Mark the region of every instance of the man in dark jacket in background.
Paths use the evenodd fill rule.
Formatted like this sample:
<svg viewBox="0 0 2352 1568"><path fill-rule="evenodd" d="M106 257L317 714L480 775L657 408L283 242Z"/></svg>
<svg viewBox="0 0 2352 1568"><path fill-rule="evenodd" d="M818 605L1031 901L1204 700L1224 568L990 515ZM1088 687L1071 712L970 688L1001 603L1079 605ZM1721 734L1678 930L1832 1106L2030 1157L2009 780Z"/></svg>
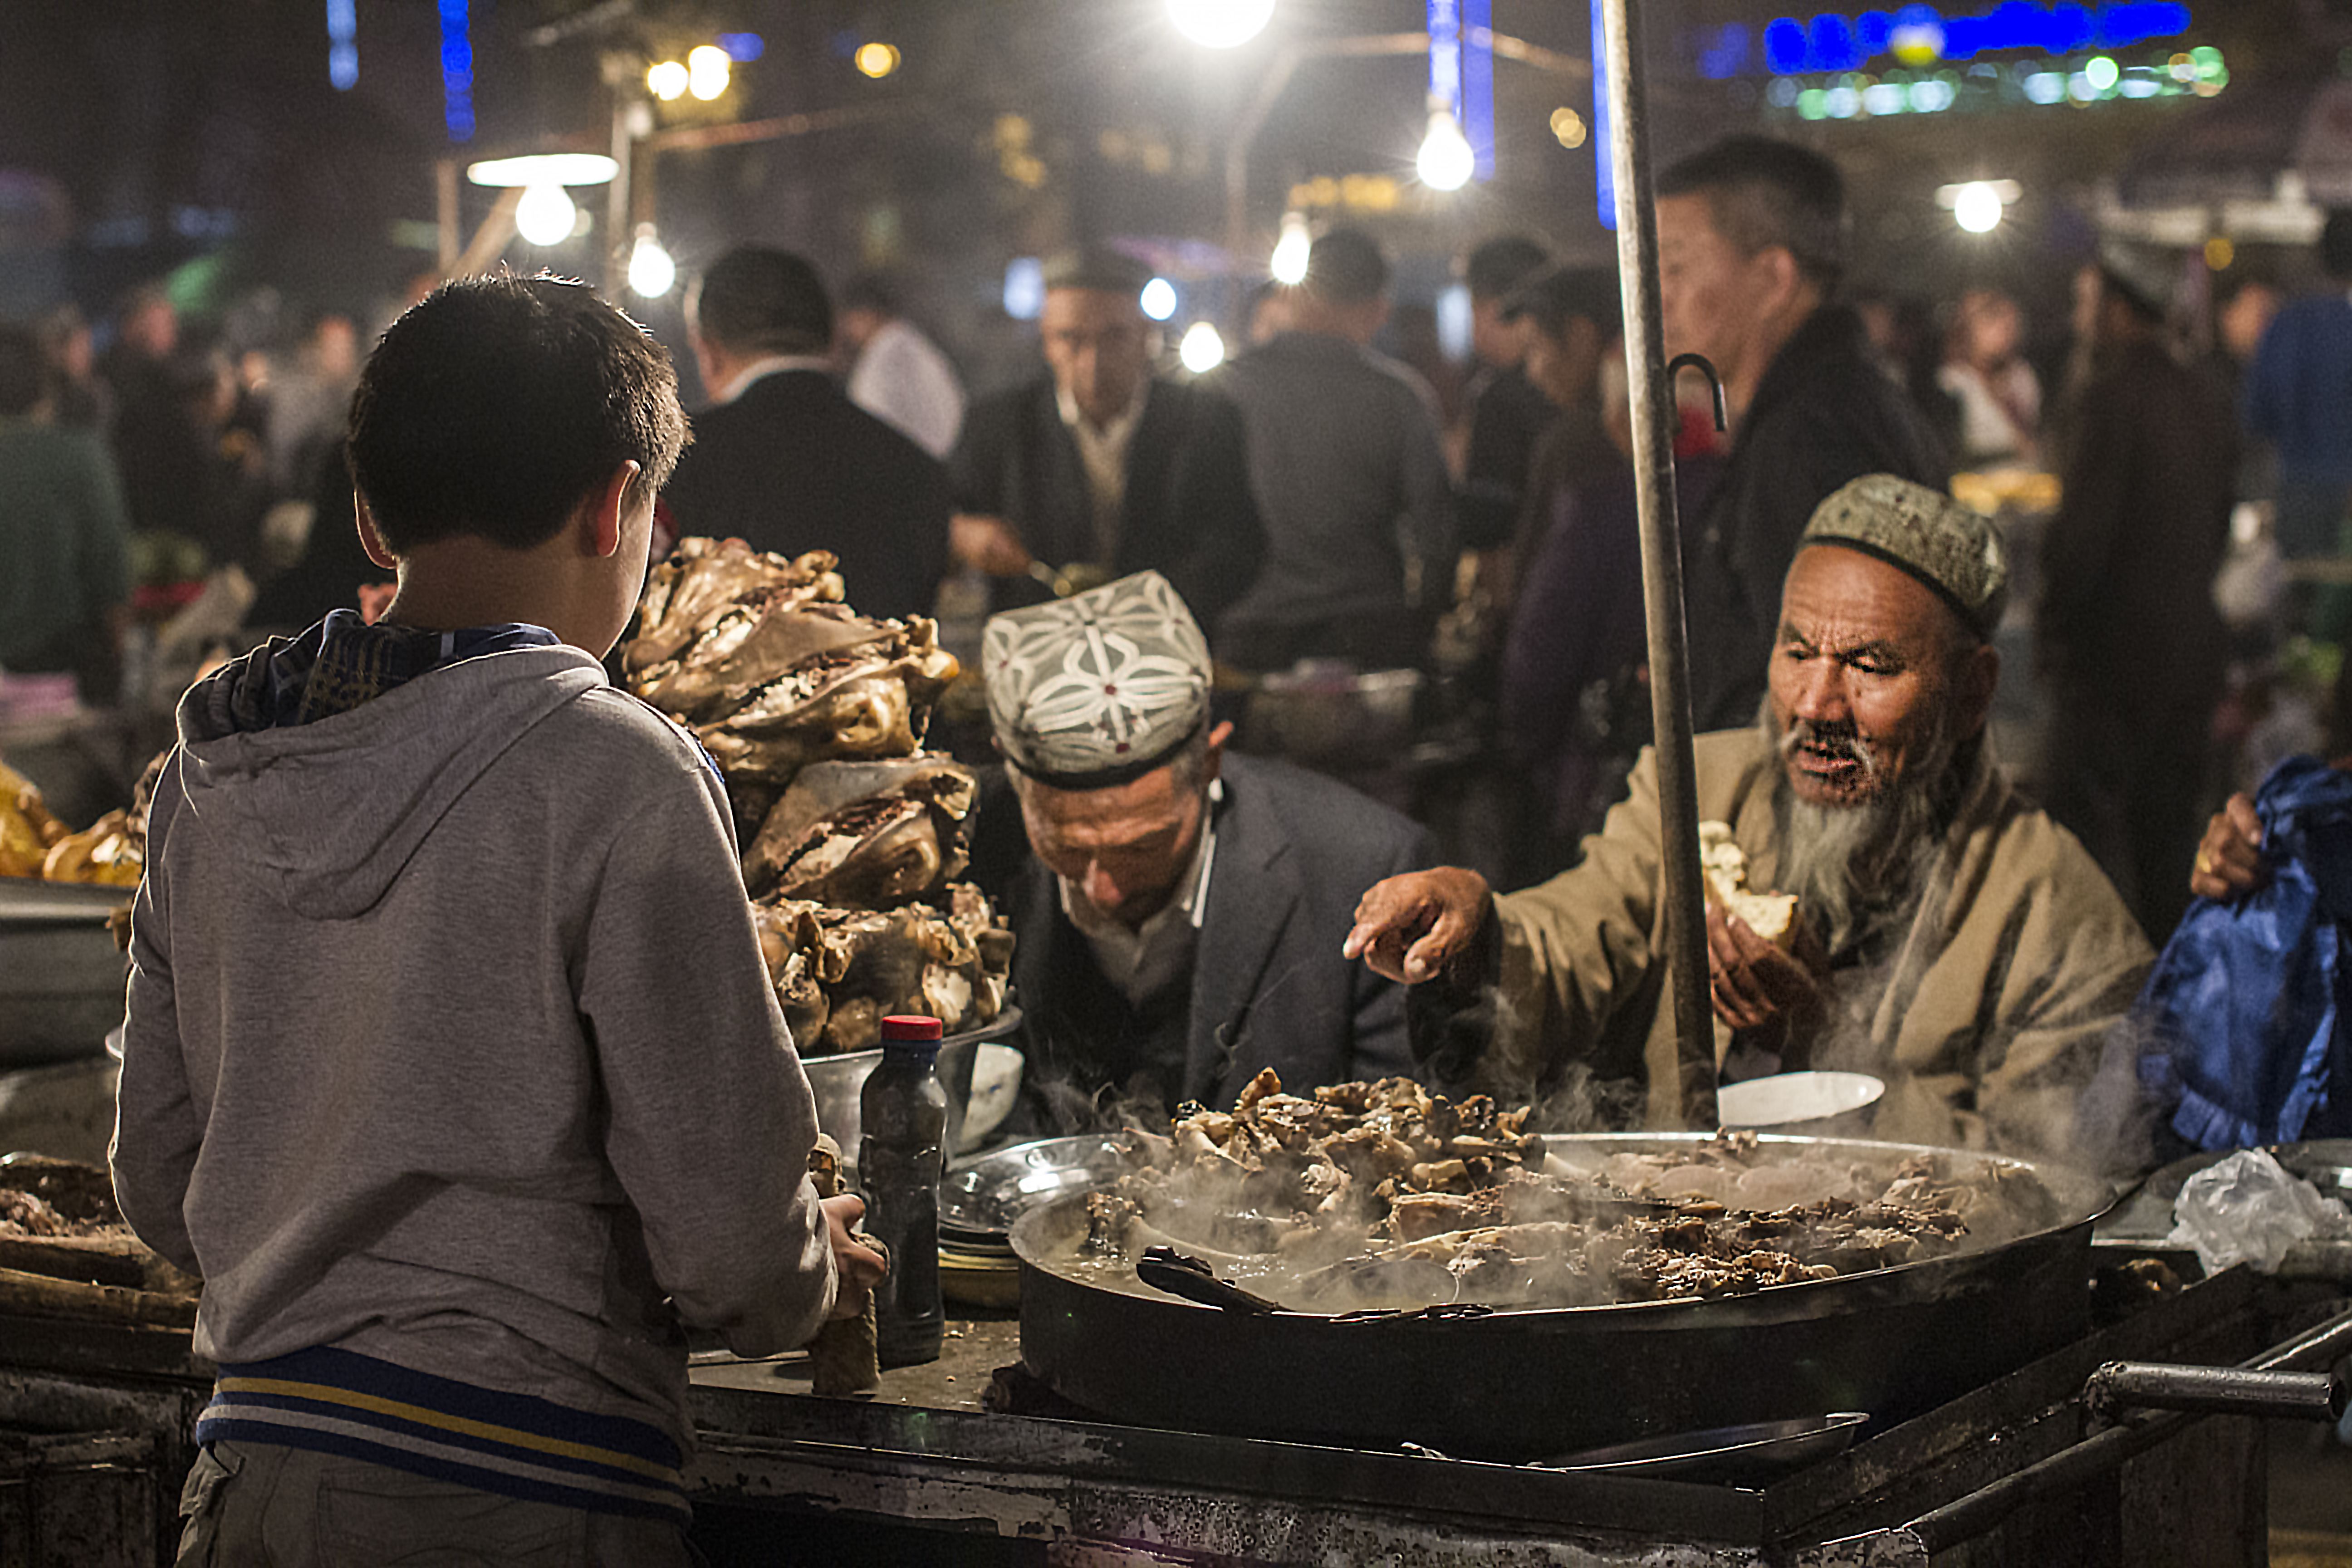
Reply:
<svg viewBox="0 0 2352 1568"><path fill-rule="evenodd" d="M663 496L682 533L741 538L757 549L793 555L821 548L837 556L850 602L869 616L929 615L946 568L950 509L946 476L939 462L900 432L851 403L831 373L833 310L814 267L798 256L762 247L742 247L725 255L708 270L687 302L692 345L711 405L693 416L694 439Z"/></svg>
<svg viewBox="0 0 2352 1568"><path fill-rule="evenodd" d="M1517 291L1547 269L1548 258L1541 246L1523 236L1503 236L1482 242L1466 258L1463 275L1471 299L1474 376L1467 389L1467 443L1457 497L1461 544L1465 551L1485 552L1507 548L1517 531L1531 468L1540 440L1556 418L1553 401L1531 381L1524 363L1530 350L1526 329L1509 305Z"/></svg>
<svg viewBox="0 0 2352 1568"><path fill-rule="evenodd" d="M1881 471L1941 489L1949 478L1933 440L1902 392L1873 364L1861 321L1835 300L1843 272L1846 227L1842 176L1820 153L1767 138L1736 135L1671 165L1658 181L1656 208L1663 319L1667 354L1701 353L1720 376L1735 432L1731 454L1684 547L1694 717L1701 731L1751 723L1762 696L1784 581L1799 539L1817 504L1852 479Z"/></svg>
<svg viewBox="0 0 2352 1568"><path fill-rule="evenodd" d="M2038 647L2052 703L2042 791L2051 815L2081 838L2159 946L2188 904L2181 872L2196 844L2210 719L2225 677L2226 633L2210 592L2228 539L2238 446L2235 419L2217 387L2169 351L2162 326L2171 269L2161 258L2111 247L2077 278L2075 331L2090 352L2091 374L2073 403L2062 505L2042 542Z"/></svg>
<svg viewBox="0 0 2352 1568"><path fill-rule="evenodd" d="M988 625L982 663L994 735L1011 785L981 810L971 876L1004 910L1017 936L1013 976L1024 1010L1026 1117L1047 1127L1080 1125L1108 1101L1161 1115L1186 1099L1228 1107L1256 1072L1271 1066L1292 1089L1410 1071L1403 990L1342 956L1359 878L1429 865L1436 848L1425 829L1335 781L1281 763L1223 752L1231 725L1210 721L1208 646L1164 578L1147 572L1068 599L994 616Z"/></svg>
<svg viewBox="0 0 2352 1568"><path fill-rule="evenodd" d="M1092 249L1058 255L1047 264L1040 333L1047 370L1026 384L982 397L969 408L951 461L957 560L995 577L992 598L998 609L1039 602L1052 591L1036 578L1060 574L1082 587L1148 569L1165 574L1202 625L1211 628L1256 573L1265 540L1249 484L1241 417L1231 403L1201 385L1152 374L1153 330L1139 304L1150 269L1117 251Z"/></svg>

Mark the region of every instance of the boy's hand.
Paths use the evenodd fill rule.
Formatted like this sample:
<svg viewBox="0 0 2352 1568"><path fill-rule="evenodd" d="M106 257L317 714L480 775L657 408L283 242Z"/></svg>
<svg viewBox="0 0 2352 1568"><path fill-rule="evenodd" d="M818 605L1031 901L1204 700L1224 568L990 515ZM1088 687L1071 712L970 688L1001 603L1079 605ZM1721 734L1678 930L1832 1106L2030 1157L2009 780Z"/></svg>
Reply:
<svg viewBox="0 0 2352 1568"><path fill-rule="evenodd" d="M852 1194L820 1199L839 1277L836 1299L831 1316L837 1320L852 1320L863 1315L872 1290L887 1277L887 1266L881 1254L856 1239L850 1232L865 1213L864 1199Z"/></svg>

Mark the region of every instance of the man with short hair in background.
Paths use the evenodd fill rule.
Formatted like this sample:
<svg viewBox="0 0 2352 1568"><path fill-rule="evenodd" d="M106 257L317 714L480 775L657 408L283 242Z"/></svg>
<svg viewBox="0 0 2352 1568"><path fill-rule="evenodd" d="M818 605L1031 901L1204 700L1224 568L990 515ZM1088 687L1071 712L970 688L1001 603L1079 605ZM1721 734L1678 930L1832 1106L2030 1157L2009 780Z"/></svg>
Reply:
<svg viewBox="0 0 2352 1568"><path fill-rule="evenodd" d="M1844 268L1847 227L1842 175L1825 156L1790 143L1746 134L1723 140L1668 167L1657 181L1656 221L1665 353L1706 356L1721 380L1734 433L1729 458L1684 546L1694 718L1702 731L1749 721L1762 693L1784 575L1814 506L1842 485L1866 473L1885 472L1941 489L1949 479L1944 460L1908 398L1874 363L1861 320L1836 300Z"/></svg>
<svg viewBox="0 0 2352 1568"><path fill-rule="evenodd" d="M1229 364L1220 377L1245 416L1253 485L1265 513L1268 551L1265 567L1225 620L1220 656L1244 668L1276 671L1302 658L1344 658L1367 668L1422 664L1436 616L1450 605L1458 541L1452 489L1433 415L1417 377L1369 346L1389 313L1390 266L1375 242L1360 230L1338 227L1313 241L1306 278L1291 297L1288 327Z"/></svg>
<svg viewBox="0 0 2352 1568"><path fill-rule="evenodd" d="M119 679L118 644L132 585L126 508L112 460L93 431L59 426L53 419L52 391L37 338L25 328L0 324L0 668L20 675L74 672L81 700L96 705L112 701Z"/></svg>
<svg viewBox="0 0 2352 1568"><path fill-rule="evenodd" d="M1525 320L1507 307L1518 290L1546 270L1549 259L1541 245L1520 235L1486 239L1469 253L1463 270L1471 302L1474 373L1464 395L1467 405L1466 444L1456 499L1463 548L1487 552L1507 547L1515 535L1539 440L1556 418L1555 400L1535 385L1524 368L1530 346Z"/></svg>
<svg viewBox="0 0 2352 1568"><path fill-rule="evenodd" d="M1221 616L1255 573L1265 544L1244 458L1242 419L1230 402L1202 383L1153 374L1157 333L1139 304L1150 269L1118 251L1097 247L1065 252L1047 260L1039 329L1045 367L1029 382L975 400L951 460L956 560L994 578L991 594L998 609L1038 602L1059 587L1081 589L1148 569L1163 574L1213 637Z"/></svg>
<svg viewBox="0 0 2352 1568"><path fill-rule="evenodd" d="M694 437L662 497L682 533L740 538L756 549L792 555L822 549L837 556L850 602L869 615L894 617L931 614L948 562L949 498L945 473L939 463L912 440L850 401L833 374L834 310L820 276L804 258L770 247L746 245L721 256L694 286L686 301L690 340L709 404L694 416Z"/></svg>

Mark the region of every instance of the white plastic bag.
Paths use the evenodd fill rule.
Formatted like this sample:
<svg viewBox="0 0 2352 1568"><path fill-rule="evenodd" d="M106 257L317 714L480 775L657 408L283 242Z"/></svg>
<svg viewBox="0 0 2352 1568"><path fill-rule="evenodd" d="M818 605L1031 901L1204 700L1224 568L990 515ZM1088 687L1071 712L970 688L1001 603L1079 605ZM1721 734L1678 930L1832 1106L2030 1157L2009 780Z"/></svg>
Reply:
<svg viewBox="0 0 2352 1568"><path fill-rule="evenodd" d="M2176 1224L2165 1245L2194 1249L2208 1275L2243 1261L2265 1274L2275 1272L2290 1247L2314 1236L2352 1236L2352 1214L2340 1199L2322 1197L2311 1184L2286 1172L2266 1150L2243 1150L2188 1178L2174 1205Z"/></svg>

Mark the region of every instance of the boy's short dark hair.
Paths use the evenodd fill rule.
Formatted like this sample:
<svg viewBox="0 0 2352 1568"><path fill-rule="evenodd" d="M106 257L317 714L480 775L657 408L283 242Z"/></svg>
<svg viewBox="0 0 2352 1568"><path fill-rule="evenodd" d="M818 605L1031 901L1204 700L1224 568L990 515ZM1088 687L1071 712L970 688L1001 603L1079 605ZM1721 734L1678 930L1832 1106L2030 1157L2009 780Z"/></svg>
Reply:
<svg viewBox="0 0 2352 1568"><path fill-rule="evenodd" d="M703 274L691 302L696 330L709 342L740 353L771 354L821 353L830 349L835 327L832 305L819 273L803 257L766 247L745 246L726 253Z"/></svg>
<svg viewBox="0 0 2352 1568"><path fill-rule="evenodd" d="M1537 241L1523 236L1508 235L1486 239L1470 251L1465 262L1464 279L1473 298L1504 298L1544 270L1549 261L1547 253Z"/></svg>
<svg viewBox="0 0 2352 1568"><path fill-rule="evenodd" d="M1391 268L1377 242L1361 229L1336 227L1312 240L1303 288L1317 298L1336 305L1360 304L1377 298L1388 289Z"/></svg>
<svg viewBox="0 0 2352 1568"><path fill-rule="evenodd" d="M1834 292L1845 268L1846 224L1843 178L1835 164L1817 152L1767 137L1742 134L1722 140L1670 165L1656 182L1657 196L1705 195L1716 230L1745 257L1776 245L1788 249L1801 273L1825 294Z"/></svg>
<svg viewBox="0 0 2352 1568"><path fill-rule="evenodd" d="M47 366L38 339L32 331L14 324L0 324L0 416L16 417L29 414L39 405L47 389Z"/></svg>
<svg viewBox="0 0 2352 1568"><path fill-rule="evenodd" d="M689 437L670 358L643 329L583 283L543 276L480 278L446 283L394 323L366 363L352 403L346 447L352 479L386 548L395 553L444 538L470 533L518 550L551 539L624 461L639 464L638 494L659 489Z"/></svg>

